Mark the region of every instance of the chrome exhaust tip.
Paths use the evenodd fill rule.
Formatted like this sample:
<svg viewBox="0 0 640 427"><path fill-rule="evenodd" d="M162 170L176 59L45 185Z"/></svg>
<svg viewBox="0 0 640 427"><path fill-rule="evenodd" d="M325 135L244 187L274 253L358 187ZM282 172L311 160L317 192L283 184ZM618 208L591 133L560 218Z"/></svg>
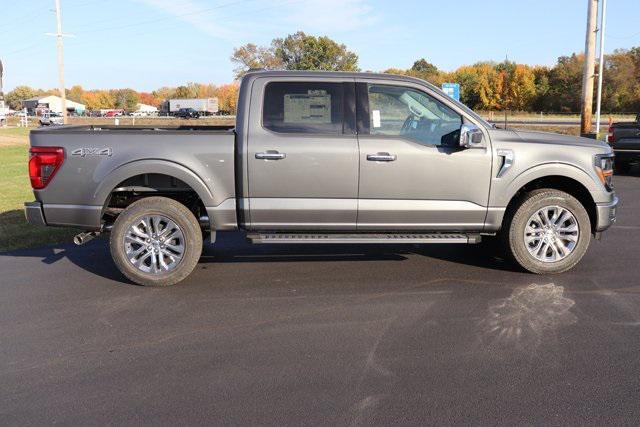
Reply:
<svg viewBox="0 0 640 427"><path fill-rule="evenodd" d="M98 236L101 233L93 231L91 232L83 232L76 235L73 239L74 244L78 245L79 246L84 244Z"/></svg>

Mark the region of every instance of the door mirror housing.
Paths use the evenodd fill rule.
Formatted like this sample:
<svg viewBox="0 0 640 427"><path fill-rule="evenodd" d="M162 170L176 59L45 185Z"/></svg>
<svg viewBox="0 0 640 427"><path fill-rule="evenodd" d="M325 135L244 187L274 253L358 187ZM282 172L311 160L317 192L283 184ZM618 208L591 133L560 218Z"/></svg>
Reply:
<svg viewBox="0 0 640 427"><path fill-rule="evenodd" d="M460 131L460 138L459 145L464 148L474 148L483 147L483 134L482 130L478 127L474 125L470 124L463 124Z"/></svg>

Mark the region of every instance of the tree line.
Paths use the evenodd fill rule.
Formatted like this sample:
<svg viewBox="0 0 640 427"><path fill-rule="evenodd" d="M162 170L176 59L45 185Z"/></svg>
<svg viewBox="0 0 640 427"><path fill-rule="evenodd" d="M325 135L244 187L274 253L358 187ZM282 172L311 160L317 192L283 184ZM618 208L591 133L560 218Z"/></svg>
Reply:
<svg viewBox="0 0 640 427"><path fill-rule="evenodd" d="M461 101L473 109L489 111L506 110L545 112L579 112L584 55L575 53L568 56L561 56L553 67L521 64L510 61L496 62L488 61L462 66L451 72L441 70L424 58L416 60L410 69L389 68L383 72L412 76L426 80L437 86L445 82L459 83L461 88ZM251 68L306 70L359 71L357 54L327 37L315 37L300 31L285 38L274 38L270 46L259 46L250 43L236 48L230 60L236 65L235 72L238 79ZM603 94L602 107L604 112L640 112L640 47L617 50L605 57L603 80Z"/></svg>
<svg viewBox="0 0 640 427"><path fill-rule="evenodd" d="M510 110L544 112L579 112L582 81L583 54L575 53L567 56L561 56L553 66L527 65L506 60L501 62L479 62L472 65L464 65L453 71L440 70L426 59L417 59L409 69L391 68L383 72L412 76L426 80L438 86L445 82L459 83L461 88L461 101L473 109L488 111ZM159 106L164 100L174 98L197 98L218 97L221 112L233 114L236 110L238 90L238 79L253 68L294 70L360 71L357 54L344 45L324 36L317 37L300 31L283 38L274 38L269 46L259 46L251 43L235 48L230 59L234 65L236 82L220 85L193 83L176 87L163 87L151 92L138 92L132 89L91 90L85 91L79 86L74 86L67 90L67 98L85 104L89 110L112 108L121 108L128 111L135 109L138 103ZM606 113L640 111L640 46L627 49L619 49L606 56L604 65L602 109ZM20 85L6 95L6 100L11 108L21 108L22 100L42 94L57 94L56 90L44 91Z"/></svg>
<svg viewBox="0 0 640 427"><path fill-rule="evenodd" d="M65 91L67 99L84 104L88 110L93 111L103 109L122 109L126 111L136 111L139 103L160 107L163 101L168 99L187 98L218 98L219 111L226 114L235 114L239 86L237 82L232 83L220 85L192 83L176 87L162 87L151 92L139 92L129 88L121 89L93 90L85 90L79 85L73 86ZM60 92L56 89L46 90L32 88L28 86L18 86L4 96L8 106L15 110L21 109L23 100L39 96L54 95L58 96Z"/></svg>

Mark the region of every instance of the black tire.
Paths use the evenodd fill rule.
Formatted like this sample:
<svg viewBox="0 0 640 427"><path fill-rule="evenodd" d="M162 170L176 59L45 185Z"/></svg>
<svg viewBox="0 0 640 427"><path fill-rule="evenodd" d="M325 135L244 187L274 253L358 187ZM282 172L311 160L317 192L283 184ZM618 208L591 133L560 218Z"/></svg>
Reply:
<svg viewBox="0 0 640 427"><path fill-rule="evenodd" d="M502 234L503 248L507 255L525 270L537 274L555 274L564 272L575 266L582 258L588 249L591 238L591 225L588 213L585 208L576 198L565 192L553 189L539 189L529 193L522 198L516 208L507 213L508 217ZM573 250L564 258L558 261L548 262L537 260L527 249L524 236L525 228L530 217L540 209L547 206L559 206L568 210L575 218L579 228L578 240Z"/></svg>
<svg viewBox="0 0 640 427"><path fill-rule="evenodd" d="M629 173L632 167L632 163L628 161L616 160L614 163L615 171L616 173L621 174L625 174Z"/></svg>
<svg viewBox="0 0 640 427"><path fill-rule="evenodd" d="M198 222L193 213L183 205L175 200L163 197L148 197L137 201L128 206L117 218L111 231L110 242L110 249L113 260L120 271L129 279L138 284L146 286L168 286L178 283L187 277L197 265L202 252L203 244L202 233ZM144 215L161 215L171 220L179 226L184 236L184 250L182 258L174 269L168 272L148 273L140 270L129 261L125 249L125 236L130 227Z"/></svg>

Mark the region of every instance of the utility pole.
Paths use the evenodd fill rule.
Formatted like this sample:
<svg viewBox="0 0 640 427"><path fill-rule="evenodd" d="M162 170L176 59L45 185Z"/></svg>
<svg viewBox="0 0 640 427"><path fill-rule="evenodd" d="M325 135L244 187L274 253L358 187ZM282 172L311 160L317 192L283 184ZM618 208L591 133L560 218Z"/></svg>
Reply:
<svg viewBox="0 0 640 427"><path fill-rule="evenodd" d="M62 99L62 107L63 123L68 124L68 117L66 103L66 93L64 79L64 61L63 38L61 12L60 0L55 0L55 4L57 28L56 36L57 42L58 71L59 77L59 88L60 96Z"/></svg>
<svg viewBox="0 0 640 427"><path fill-rule="evenodd" d="M597 0L588 0L588 5L587 22L583 76L581 104L581 134L590 134L592 131L592 116L595 60L596 28L597 14Z"/></svg>
<svg viewBox="0 0 640 427"><path fill-rule="evenodd" d="M5 108L4 101L3 84L4 70L2 61L0 59L0 109L4 109Z"/></svg>
<svg viewBox="0 0 640 427"><path fill-rule="evenodd" d="M606 19L606 0L601 0L602 4L600 13L599 40L599 56L598 77L597 98L596 107L597 105L596 118L596 139L600 133L601 115L602 86L603 81L604 55L604 42Z"/></svg>

